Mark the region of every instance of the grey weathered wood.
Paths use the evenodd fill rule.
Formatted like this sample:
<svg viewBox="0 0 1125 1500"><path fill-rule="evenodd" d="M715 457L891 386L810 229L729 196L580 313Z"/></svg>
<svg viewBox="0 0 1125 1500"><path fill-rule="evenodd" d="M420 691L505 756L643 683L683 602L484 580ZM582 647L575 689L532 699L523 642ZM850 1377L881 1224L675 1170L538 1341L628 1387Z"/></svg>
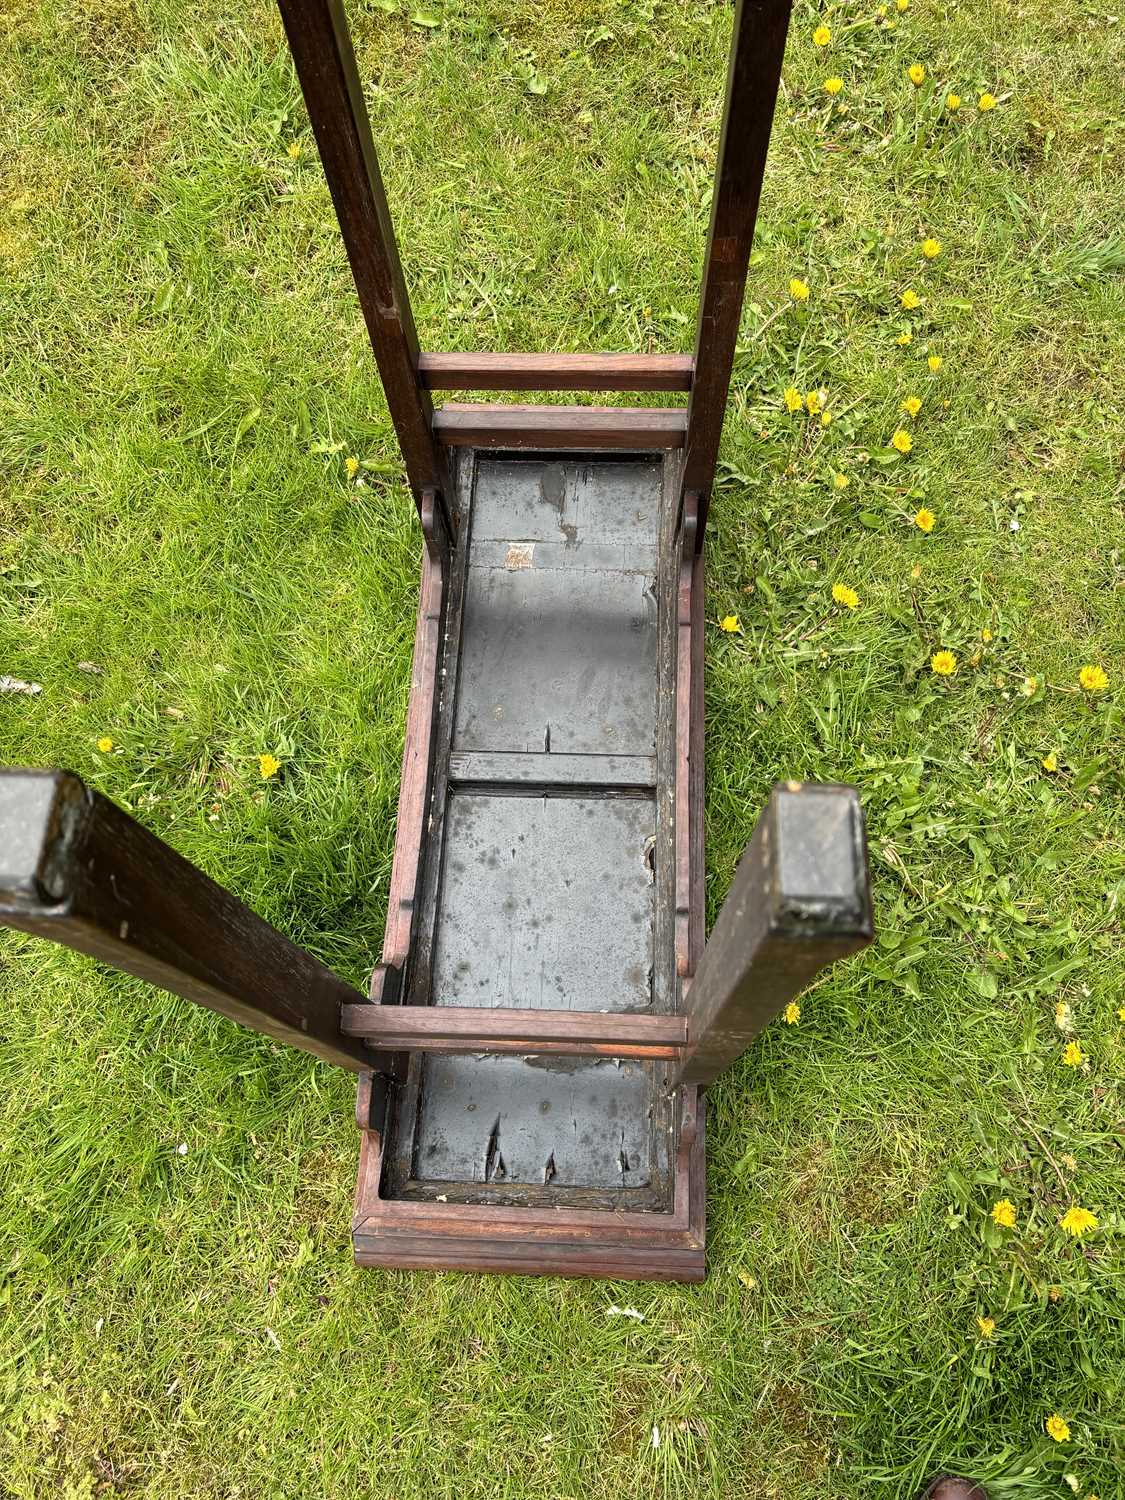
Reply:
<svg viewBox="0 0 1125 1500"><path fill-rule="evenodd" d="M746 850L687 993L690 1049L674 1081L707 1084L743 1053L755 1035L827 965L869 943L873 929L863 818L856 791L843 785L790 782L776 786Z"/></svg>
<svg viewBox="0 0 1125 1500"><path fill-rule="evenodd" d="M361 1041L340 1033L341 1005L362 1001L362 996L103 796L66 772L0 770L0 922L76 949L278 1040L356 1072L373 1067L373 1058Z"/></svg>
<svg viewBox="0 0 1125 1500"><path fill-rule="evenodd" d="M656 757L602 754L551 754L548 760L540 753L498 752L456 752L450 757L449 780L464 786L523 784L527 786L583 788L590 787L649 789L656 786Z"/></svg>

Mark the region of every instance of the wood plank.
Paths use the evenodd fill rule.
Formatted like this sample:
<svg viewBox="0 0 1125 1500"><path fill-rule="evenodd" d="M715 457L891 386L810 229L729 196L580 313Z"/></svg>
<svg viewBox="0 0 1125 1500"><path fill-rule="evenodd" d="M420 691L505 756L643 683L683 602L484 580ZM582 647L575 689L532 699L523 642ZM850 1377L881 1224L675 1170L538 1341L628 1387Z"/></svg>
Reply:
<svg viewBox="0 0 1125 1500"><path fill-rule="evenodd" d="M585 1246L571 1247L534 1243L495 1247L462 1240L451 1231L418 1240L403 1236L366 1236L358 1234L354 1237L356 1265L363 1267L385 1267L398 1269L474 1271L489 1274L541 1275L698 1284L706 1279L705 1257L703 1247L670 1245L649 1252L632 1248L600 1248L596 1236Z"/></svg>
<svg viewBox="0 0 1125 1500"><path fill-rule="evenodd" d="M655 408L457 403L446 403L434 415L434 431L445 444L486 448L559 450L564 449L646 451L673 449L683 446L687 414L683 408Z"/></svg>
<svg viewBox="0 0 1125 1500"><path fill-rule="evenodd" d="M340 1027L344 1035L362 1037L378 1048L437 1052L538 1054L555 1053L583 1056L678 1059L689 1040L683 1017L644 1014L538 1010L529 1008L384 1006L356 1004L343 1008Z"/></svg>
<svg viewBox="0 0 1125 1500"><path fill-rule="evenodd" d="M362 309L410 483L421 515L423 491L435 491L443 544L454 535L451 523L452 492L446 461L432 433L432 404L418 376L418 341L345 15L340 0L277 0L340 225Z"/></svg>
<svg viewBox="0 0 1125 1500"><path fill-rule="evenodd" d="M565 787L571 794L580 788L652 789L656 783L656 764L654 756L548 753L499 751L495 752L454 752L450 759L449 778L460 785L494 785L517 784L522 786Z"/></svg>
<svg viewBox="0 0 1125 1500"><path fill-rule="evenodd" d="M25 932L55 940L287 1044L356 1072L372 1068L372 1057L360 1041L339 1034L341 1005L362 1000L357 992L116 806L67 772L4 771L0 777L0 921Z"/></svg>
<svg viewBox="0 0 1125 1500"><path fill-rule="evenodd" d="M692 355L676 354L581 353L534 354L530 353L440 353L421 353L418 364L419 378L427 390L494 390L517 391L533 390L612 391L690 391L694 362Z"/></svg>
<svg viewBox="0 0 1125 1500"><path fill-rule="evenodd" d="M776 786L740 863L728 895L696 969L687 1000L691 1047L674 1080L702 1085L710 1082L745 1051L753 1037L830 963L865 946L874 934L862 811L855 790L843 785L790 782Z"/></svg>
<svg viewBox="0 0 1125 1500"><path fill-rule="evenodd" d="M738 0L734 18L724 113L697 328L694 381L690 400L683 489L699 493L700 503L697 549L702 549L711 489L716 467L740 322L744 291L790 15L791 0Z"/></svg>

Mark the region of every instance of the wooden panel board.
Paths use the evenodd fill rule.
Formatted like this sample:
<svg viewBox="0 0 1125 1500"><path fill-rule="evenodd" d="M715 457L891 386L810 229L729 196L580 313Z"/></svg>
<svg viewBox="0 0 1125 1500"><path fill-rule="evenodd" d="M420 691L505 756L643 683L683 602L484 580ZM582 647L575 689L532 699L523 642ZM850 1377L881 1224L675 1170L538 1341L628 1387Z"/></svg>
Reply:
<svg viewBox="0 0 1125 1500"><path fill-rule="evenodd" d="M550 767L545 767L541 753L456 751L450 758L450 781L462 786L500 786L514 783L537 787L547 794L560 788L606 788L652 790L656 784L656 755L639 756L551 753ZM549 778L544 780L545 770L549 770Z"/></svg>
<svg viewBox="0 0 1125 1500"><path fill-rule="evenodd" d="M518 450L564 450L615 449L635 452L684 447L687 416L683 408L655 408L456 403L447 403L434 413L434 433L447 445Z"/></svg>
<svg viewBox="0 0 1125 1500"><path fill-rule="evenodd" d="M341 1032L346 1036L365 1038L375 1045L446 1051L483 1052L503 1042L523 1055L550 1050L571 1056L598 1055L617 1059L633 1056L657 1056L676 1060L688 1044L688 1024L683 1016L581 1011L564 1011L511 1007L446 1005L438 1006L352 1004L341 1007Z"/></svg>
<svg viewBox="0 0 1125 1500"><path fill-rule="evenodd" d="M693 356L678 354L563 353L559 354L514 353L441 353L421 353L418 363L419 379L430 390L544 391L548 390L621 391L689 391L692 383Z"/></svg>
<svg viewBox="0 0 1125 1500"><path fill-rule="evenodd" d="M496 795L456 792L450 799L446 817L444 863L432 984L432 1003L610 1011L647 1008L653 1000L653 882L654 808L649 797Z"/></svg>
<svg viewBox="0 0 1125 1500"><path fill-rule="evenodd" d="M655 749L657 612L655 582L661 467L651 461L570 464L493 459L479 462L466 597L466 609L453 751L536 752L598 756L651 756Z"/></svg>

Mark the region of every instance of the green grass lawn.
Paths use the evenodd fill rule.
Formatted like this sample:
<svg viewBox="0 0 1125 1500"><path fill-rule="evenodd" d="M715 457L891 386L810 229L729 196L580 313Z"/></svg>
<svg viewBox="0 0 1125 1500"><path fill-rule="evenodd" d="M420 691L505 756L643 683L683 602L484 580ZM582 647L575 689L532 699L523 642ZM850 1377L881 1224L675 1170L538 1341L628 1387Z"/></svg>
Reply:
<svg viewBox="0 0 1125 1500"><path fill-rule="evenodd" d="M347 1238L357 1148L351 1079L64 951L7 932L1 939L0 1494L22 1496L529 1498L897 1496L947 1464L989 1480L995 1497L1120 1496L1125 1465L1123 1059L1125 425L1125 51L1122 21L1100 0L910 0L908 8L798 2L790 41L708 542L708 898L713 916L774 778L854 781L867 806L880 939L805 995L799 1025L775 1024L710 1095L709 1282L698 1288L356 1271ZM0 694L0 762L71 767L359 985L381 949L421 541L278 16L265 0L0 0L0 672L43 690ZM350 12L424 347L677 350L690 348L731 11L695 0L362 0ZM784 408L788 388L822 393L832 423ZM1075 1241L1058 1224L1071 1204L1095 1213L1097 1230ZM1084 664L1105 670L1105 692L1079 690ZM1013 1228L989 1218L999 1199L1014 1205ZM260 752L284 767L262 781Z"/></svg>

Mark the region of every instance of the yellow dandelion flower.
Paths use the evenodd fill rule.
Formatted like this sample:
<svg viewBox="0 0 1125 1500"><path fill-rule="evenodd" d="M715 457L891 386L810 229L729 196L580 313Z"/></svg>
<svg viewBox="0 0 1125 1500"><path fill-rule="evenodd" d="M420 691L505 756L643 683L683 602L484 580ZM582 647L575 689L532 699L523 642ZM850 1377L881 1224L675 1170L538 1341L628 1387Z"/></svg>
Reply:
<svg viewBox="0 0 1125 1500"><path fill-rule="evenodd" d="M821 426L826 428L830 425L834 419L832 413L828 411L821 412L820 418Z"/></svg>
<svg viewBox="0 0 1125 1500"><path fill-rule="evenodd" d="M922 573L921 565L916 563L911 570L911 576L916 579L921 577Z"/></svg>
<svg viewBox="0 0 1125 1500"><path fill-rule="evenodd" d="M909 7L910 0L896 0L896 9L901 13L906 11Z"/></svg>
<svg viewBox="0 0 1125 1500"><path fill-rule="evenodd" d="M1086 1057L1077 1041L1070 1041L1064 1049L1062 1061L1065 1066L1077 1069L1086 1061Z"/></svg>
<svg viewBox="0 0 1125 1500"><path fill-rule="evenodd" d="M360 466L357 458L353 456L348 456L345 461L345 467L348 478L354 478L358 471Z"/></svg>
<svg viewBox="0 0 1125 1500"><path fill-rule="evenodd" d="M1091 693L1100 693L1108 687L1108 676L1101 667L1096 665L1084 665L1079 672L1079 684L1084 691Z"/></svg>
<svg viewBox="0 0 1125 1500"><path fill-rule="evenodd" d="M1058 769L1058 763L1056 754L1052 749L1041 761L1042 768L1049 773L1055 773Z"/></svg>
<svg viewBox="0 0 1125 1500"><path fill-rule="evenodd" d="M295 160L300 157L302 150L302 146L300 142L295 140L290 143L287 148L287 154L289 158Z"/></svg>
<svg viewBox="0 0 1125 1500"><path fill-rule="evenodd" d="M1028 675L1024 679L1020 687L1020 691L1023 696L1030 698L1035 694L1038 688L1038 682L1036 677L1032 675Z"/></svg>
<svg viewBox="0 0 1125 1500"><path fill-rule="evenodd" d="M931 668L934 673L941 676L952 676L957 670L957 659L956 654L948 650L940 650L931 657Z"/></svg>
<svg viewBox="0 0 1125 1500"><path fill-rule="evenodd" d="M961 96L955 93L951 93L947 95L945 103L948 110L954 112L959 109L962 101Z"/></svg>
<svg viewBox="0 0 1125 1500"><path fill-rule="evenodd" d="M988 627L984 627L980 632L981 640L987 643L993 639L993 633Z"/></svg>
<svg viewBox="0 0 1125 1500"><path fill-rule="evenodd" d="M981 1338L987 1340L993 1336L996 1327L995 1320L987 1316L978 1316L977 1321Z"/></svg>
<svg viewBox="0 0 1125 1500"><path fill-rule="evenodd" d="M1014 1228L1016 1221L1016 1211L1014 1206L1008 1199L1001 1199L994 1204L990 1212L993 1220L998 1226L1005 1228Z"/></svg>
<svg viewBox="0 0 1125 1500"><path fill-rule="evenodd" d="M258 762L261 779L265 780L273 777L281 769L281 762L270 753L263 753L258 756Z"/></svg>
<svg viewBox="0 0 1125 1500"><path fill-rule="evenodd" d="M982 112L987 112L995 108L998 101L994 95L986 91L981 94L978 101L978 109Z"/></svg>
<svg viewBox="0 0 1125 1500"><path fill-rule="evenodd" d="M913 440L909 433L902 429L898 429L893 435L891 441L891 445L900 453L904 455L911 453L913 445Z"/></svg>
<svg viewBox="0 0 1125 1500"><path fill-rule="evenodd" d="M730 634L739 633L741 629L739 617L734 614L724 616L720 623L720 629L724 632Z"/></svg>
<svg viewBox="0 0 1125 1500"><path fill-rule="evenodd" d="M97 750L104 754L110 753L114 747L114 741L108 736L102 736L97 740L96 745Z"/></svg>
<svg viewBox="0 0 1125 1500"><path fill-rule="evenodd" d="M1070 1006L1066 1001L1058 1000L1055 1006L1055 1024L1061 1029L1065 1030L1069 1029L1071 1012Z"/></svg>
<svg viewBox="0 0 1125 1500"><path fill-rule="evenodd" d="M923 241L921 249L922 254L926 259L931 260L936 258L941 254L942 248L941 242L937 239L932 237L928 237Z"/></svg>
<svg viewBox="0 0 1125 1500"><path fill-rule="evenodd" d="M936 374L941 371L943 364L943 359L941 355L932 354L928 356L927 363L929 369L931 373Z"/></svg>
<svg viewBox="0 0 1125 1500"><path fill-rule="evenodd" d="M791 1001L786 1007L784 1013L784 1019L787 1024L792 1025L799 1023L801 1015L801 1008L799 1004Z"/></svg>
<svg viewBox="0 0 1125 1500"><path fill-rule="evenodd" d="M823 84L824 91L831 96L836 96L843 90L844 82L842 78L836 77L832 77L825 80Z"/></svg>
<svg viewBox="0 0 1125 1500"><path fill-rule="evenodd" d="M795 387L787 387L783 393L783 399L786 409L791 413L802 410L803 402L801 394Z"/></svg>
<svg viewBox="0 0 1125 1500"><path fill-rule="evenodd" d="M1059 1414L1053 1414L1045 1420L1045 1428L1049 1436L1057 1442L1065 1442L1070 1440L1070 1430L1066 1421Z"/></svg>
<svg viewBox="0 0 1125 1500"><path fill-rule="evenodd" d="M848 487L850 483L850 478L842 472L838 472L834 474L833 483L836 488L842 490Z"/></svg>
<svg viewBox="0 0 1125 1500"><path fill-rule="evenodd" d="M906 412L912 417L918 416L922 403L921 398L911 395L905 398L901 404L901 409Z"/></svg>
<svg viewBox="0 0 1125 1500"><path fill-rule="evenodd" d="M1097 1218L1091 1211L1079 1206L1071 1206L1059 1220L1060 1228L1077 1239L1087 1233L1097 1228L1098 1222Z"/></svg>
<svg viewBox="0 0 1125 1500"><path fill-rule="evenodd" d="M898 345L903 346L909 345L912 341L913 336L911 332L907 331L902 333L897 337L896 342Z"/></svg>
<svg viewBox="0 0 1125 1500"><path fill-rule="evenodd" d="M831 30L827 25L821 24L813 31L813 41L816 46L822 48L828 46L831 40Z"/></svg>
<svg viewBox="0 0 1125 1500"><path fill-rule="evenodd" d="M907 69L910 80L915 87L919 87L925 79L926 75L925 67L919 63L914 63Z"/></svg>
<svg viewBox="0 0 1125 1500"><path fill-rule="evenodd" d="M921 507L915 514L913 518L914 524L927 535L933 531L936 519L933 513L925 507Z"/></svg>
<svg viewBox="0 0 1125 1500"><path fill-rule="evenodd" d="M832 597L835 602L850 610L854 610L858 606L859 597L856 591L847 585L840 583L835 583L832 589Z"/></svg>
<svg viewBox="0 0 1125 1500"><path fill-rule="evenodd" d="M806 397L806 403L807 409L810 415L817 415L821 412L822 406L822 394L818 391L810 391Z"/></svg>
<svg viewBox="0 0 1125 1500"><path fill-rule="evenodd" d="M1121 1006L1123 1007L1119 1007L1118 1016L1118 1020L1125 1022L1125 1006Z"/></svg>
<svg viewBox="0 0 1125 1500"><path fill-rule="evenodd" d="M911 288L907 288L902 295L901 303L904 308L908 310L914 310L920 306L921 300L917 293Z"/></svg>
<svg viewBox="0 0 1125 1500"><path fill-rule="evenodd" d="M792 299L797 302L806 302L809 297L809 288L806 282L798 278L792 278L789 284L789 293Z"/></svg>

